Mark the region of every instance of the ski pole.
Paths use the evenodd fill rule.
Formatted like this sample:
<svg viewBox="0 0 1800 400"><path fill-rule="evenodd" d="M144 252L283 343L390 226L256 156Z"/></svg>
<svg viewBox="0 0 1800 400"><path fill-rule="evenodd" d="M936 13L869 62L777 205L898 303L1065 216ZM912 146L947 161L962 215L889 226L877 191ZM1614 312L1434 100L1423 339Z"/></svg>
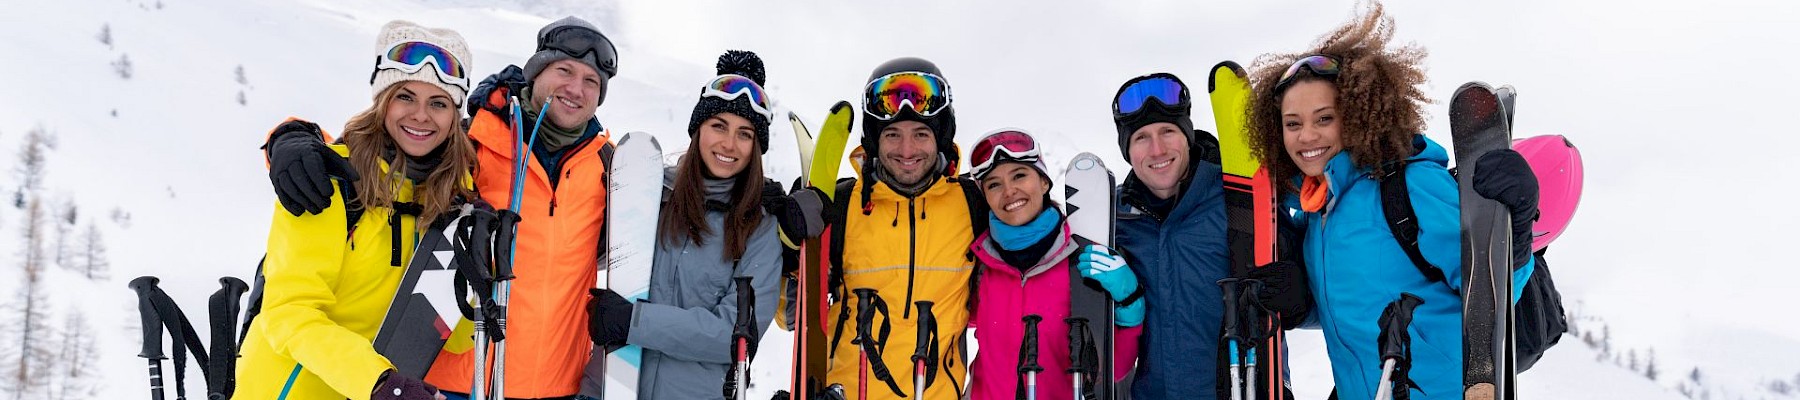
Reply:
<svg viewBox="0 0 1800 400"><path fill-rule="evenodd" d="M1023 316L1022 320L1025 324L1025 336L1021 346L1020 355L1021 359L1018 370L1023 376L1024 384L1025 400L1035 400L1037 389L1037 374L1044 369L1038 363L1038 325L1042 320L1041 316L1034 314Z"/></svg>
<svg viewBox="0 0 1800 400"><path fill-rule="evenodd" d="M937 322L932 311L933 302L926 300L915 301L915 306L919 312L919 320L917 326L918 334L915 343L915 351L912 357L914 364L913 387L913 399L922 399L926 389L936 375L928 372L928 366L935 363L937 349Z"/></svg>
<svg viewBox="0 0 1800 400"><path fill-rule="evenodd" d="M1229 396L1230 400L1244 400L1246 396L1246 381L1244 359L1241 354L1242 348L1242 329L1239 312L1239 286L1243 280L1236 278L1228 278L1218 281L1222 291L1223 309L1222 325L1223 329L1223 338L1226 342L1229 364Z"/></svg>
<svg viewBox="0 0 1800 400"><path fill-rule="evenodd" d="M858 297L857 318L858 325L856 336L853 340L854 344L858 344L859 358L858 389L858 400L868 400L868 375L870 368L868 356L865 344L869 342L867 321L873 320L871 306L873 299L877 294L877 290L869 288L857 288L852 291Z"/></svg>
<svg viewBox="0 0 1800 400"><path fill-rule="evenodd" d="M148 363L149 380L152 400L163 400L165 396L163 385L162 366L162 360L166 358L163 353L162 338L162 324L151 301L152 291L159 279L148 275L132 280L128 286L136 292L139 300L139 309L143 332L142 348L139 357L145 358Z"/></svg>
<svg viewBox="0 0 1800 400"><path fill-rule="evenodd" d="M733 334L733 350L734 360L732 374L726 384L726 390L732 400L746 400L748 396L747 389L748 385L750 360L749 347L755 335L755 296L751 284L752 278L747 276L733 277L738 295L738 312Z"/></svg>
<svg viewBox="0 0 1800 400"><path fill-rule="evenodd" d="M249 288L245 282L237 278L228 276L218 279L222 287L209 298L209 319L212 331L212 350L207 367L208 400L223 400L231 398L235 390L235 366L238 355L237 336L234 324L239 311L238 301Z"/></svg>
<svg viewBox="0 0 1800 400"><path fill-rule="evenodd" d="M1381 379L1374 400L1407 400L1410 396L1410 388L1417 386L1408 376L1410 365L1410 336L1407 330L1416 307L1423 303L1423 299L1410 293L1402 292L1399 299L1388 304L1379 318L1380 333L1378 337L1383 363Z"/></svg>
<svg viewBox="0 0 1800 400"><path fill-rule="evenodd" d="M1083 354L1091 343L1087 339L1088 319L1083 317L1070 317L1065 320L1069 327L1069 346L1070 366L1067 371L1071 376L1073 399L1084 399L1085 379L1089 376L1088 367L1083 359Z"/></svg>

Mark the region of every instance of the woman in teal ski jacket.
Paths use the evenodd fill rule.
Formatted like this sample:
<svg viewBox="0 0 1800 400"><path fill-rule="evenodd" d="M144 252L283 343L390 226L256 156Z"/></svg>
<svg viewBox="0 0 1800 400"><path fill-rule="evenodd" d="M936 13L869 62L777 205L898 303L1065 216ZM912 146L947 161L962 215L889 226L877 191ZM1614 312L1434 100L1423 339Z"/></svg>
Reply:
<svg viewBox="0 0 1800 400"><path fill-rule="evenodd" d="M1459 187L1448 169L1448 151L1419 133L1424 130L1422 50L1412 47L1388 49L1392 22L1377 5L1371 12L1333 32L1309 53L1267 55L1252 69L1255 91L1250 118L1252 147L1282 188L1282 215L1304 234L1300 260L1286 260L1267 265L1260 275L1304 274L1306 279L1264 279L1272 293L1308 291L1316 304L1305 324L1322 328L1339 399L1373 398L1381 382L1382 364L1378 321L1385 307L1406 292L1423 299L1406 331L1411 340L1411 377L1414 399L1462 398L1463 315ZM1507 206L1520 232L1528 236L1530 219L1536 212L1536 181L1518 153L1499 149L1477 160L1476 191ZM1382 207L1381 179L1391 171L1403 174L1418 229L1417 247L1430 267L1416 265L1392 234ZM1524 282L1534 269L1527 236L1515 244L1514 282ZM1518 300L1523 284L1514 286L1511 299ZM1432 269L1443 275L1441 280L1426 276Z"/></svg>

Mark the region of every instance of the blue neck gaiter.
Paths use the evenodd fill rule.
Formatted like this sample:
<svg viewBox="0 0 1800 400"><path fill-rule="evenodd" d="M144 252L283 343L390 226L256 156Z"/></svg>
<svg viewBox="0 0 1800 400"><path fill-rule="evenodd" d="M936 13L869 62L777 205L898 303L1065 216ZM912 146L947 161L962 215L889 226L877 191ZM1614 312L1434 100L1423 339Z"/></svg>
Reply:
<svg viewBox="0 0 1800 400"><path fill-rule="evenodd" d="M1023 226L1012 226L1000 220L994 213L990 212L989 224L991 237L1002 249L1010 251L1018 251L1026 248L1036 243L1055 230L1060 223L1060 214L1049 207L1045 207L1044 211L1038 216Z"/></svg>

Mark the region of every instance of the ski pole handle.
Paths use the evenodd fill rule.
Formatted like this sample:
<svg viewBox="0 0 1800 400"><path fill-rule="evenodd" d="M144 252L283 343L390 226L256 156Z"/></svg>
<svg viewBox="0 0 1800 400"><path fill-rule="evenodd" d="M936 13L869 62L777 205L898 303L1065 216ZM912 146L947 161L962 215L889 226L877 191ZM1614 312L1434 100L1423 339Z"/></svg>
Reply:
<svg viewBox="0 0 1800 400"><path fill-rule="evenodd" d="M935 316L932 310L933 302L926 300L915 301L915 307L919 312L919 322L917 326L917 337L915 343L915 351L912 357L914 364L914 399L921 398L935 374L929 374L927 366L933 363L935 359L936 345L934 338L936 337L936 323Z"/></svg>

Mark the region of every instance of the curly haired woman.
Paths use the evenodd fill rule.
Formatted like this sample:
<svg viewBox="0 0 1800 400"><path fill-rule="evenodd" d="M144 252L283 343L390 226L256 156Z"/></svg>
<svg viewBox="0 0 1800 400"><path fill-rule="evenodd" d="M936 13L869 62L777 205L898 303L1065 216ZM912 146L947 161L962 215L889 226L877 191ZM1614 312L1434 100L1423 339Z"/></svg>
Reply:
<svg viewBox="0 0 1800 400"><path fill-rule="evenodd" d="M1458 185L1448 169L1448 151L1425 136L1424 107L1429 101L1422 91L1424 50L1415 46L1390 47L1394 21L1375 3L1366 13L1331 32L1305 53L1264 55L1251 71L1255 95L1249 113L1252 148L1282 186L1284 207L1292 223L1303 229L1302 259L1272 263L1263 274L1305 274L1306 280L1268 280L1273 293L1309 290L1316 304L1308 322L1323 329L1339 398L1372 398L1380 382L1381 364L1377 320L1385 306L1405 292L1424 298L1408 330L1412 345L1412 395L1422 399L1461 397L1463 313ZM1476 191L1507 206L1517 219L1528 221L1536 212L1537 185L1519 154L1505 149L1487 154L1479 162ZM1428 278L1397 243L1384 218L1379 179L1389 173L1404 173L1419 231L1417 248L1444 279ZM1522 283L1534 269L1530 256L1518 258L1514 280ZM1517 301L1522 285L1514 288L1512 300Z"/></svg>

